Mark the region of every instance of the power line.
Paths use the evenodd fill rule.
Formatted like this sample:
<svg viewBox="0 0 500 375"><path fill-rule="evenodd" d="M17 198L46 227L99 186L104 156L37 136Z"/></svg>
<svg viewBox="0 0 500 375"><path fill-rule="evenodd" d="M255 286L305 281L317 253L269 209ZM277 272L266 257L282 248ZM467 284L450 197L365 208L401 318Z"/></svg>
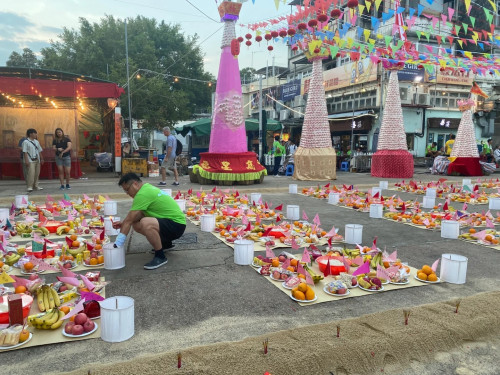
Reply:
<svg viewBox="0 0 500 375"><path fill-rule="evenodd" d="M189 1L190 0L185 0L185 1L201 13L206 17L211 20L217 23L221 22L219 21L218 21L209 16L196 6Z"/></svg>

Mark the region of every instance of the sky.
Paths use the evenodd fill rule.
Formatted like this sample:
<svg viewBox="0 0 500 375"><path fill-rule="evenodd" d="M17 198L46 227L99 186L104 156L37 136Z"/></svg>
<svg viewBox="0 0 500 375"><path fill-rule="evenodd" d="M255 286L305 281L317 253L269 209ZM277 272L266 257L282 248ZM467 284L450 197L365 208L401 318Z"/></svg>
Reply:
<svg viewBox="0 0 500 375"><path fill-rule="evenodd" d="M79 30L79 18L83 17L92 23L98 23L103 16L110 15L122 19L135 17L139 15L168 23L179 24L186 35L198 34L200 45L205 55L205 70L217 77L219 65L222 30L215 0L163 0L21 0L9 1L3 0L0 10L0 66L5 66L10 54L14 51L21 53L26 46L36 53L50 45L50 41L57 41L64 27ZM274 51L269 53L265 41L259 44L254 41L250 48L242 43L239 59L239 68L251 67L258 69L272 65L274 56L275 66L287 66L287 50L284 44L273 43ZM290 13L290 7L281 3L277 11L274 0L255 0L254 5L251 0L244 3L237 25L264 21ZM247 30L237 26L236 31L237 36L244 36ZM72 73L85 74L85 72L73 72Z"/></svg>

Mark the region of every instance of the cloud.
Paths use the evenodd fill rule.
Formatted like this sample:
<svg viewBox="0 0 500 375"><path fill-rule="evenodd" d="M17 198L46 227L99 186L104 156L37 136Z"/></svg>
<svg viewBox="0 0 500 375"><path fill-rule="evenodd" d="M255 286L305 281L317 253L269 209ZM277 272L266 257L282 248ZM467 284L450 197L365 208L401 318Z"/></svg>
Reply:
<svg viewBox="0 0 500 375"><path fill-rule="evenodd" d="M26 18L15 13L7 12L0 12L0 35L1 39L8 39L13 37L19 33L23 33L28 29L34 26L34 24Z"/></svg>
<svg viewBox="0 0 500 375"><path fill-rule="evenodd" d="M0 66L5 66L8 59L12 52L16 52L22 54L24 48L30 48L39 58L40 56L39 52L42 48L51 46L48 42L40 41L32 41L28 42L22 41L17 42L11 41L0 41Z"/></svg>
<svg viewBox="0 0 500 375"><path fill-rule="evenodd" d="M49 34L56 34L58 35L62 33L63 32L63 28L48 26L41 26L40 29L41 32Z"/></svg>

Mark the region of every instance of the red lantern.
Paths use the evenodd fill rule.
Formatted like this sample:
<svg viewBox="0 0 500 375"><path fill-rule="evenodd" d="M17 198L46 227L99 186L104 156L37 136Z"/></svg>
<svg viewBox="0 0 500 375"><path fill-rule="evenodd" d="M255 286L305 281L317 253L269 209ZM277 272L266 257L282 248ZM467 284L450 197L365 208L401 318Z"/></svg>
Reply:
<svg viewBox="0 0 500 375"><path fill-rule="evenodd" d="M244 41L244 38L240 36L240 37L237 38L237 39L240 43Z"/></svg>
<svg viewBox="0 0 500 375"><path fill-rule="evenodd" d="M248 41L247 39L246 44L248 47L252 45L252 43L249 39Z"/></svg>
<svg viewBox="0 0 500 375"><path fill-rule="evenodd" d="M444 66L443 68L442 66L440 69L441 72L444 72L445 70Z"/></svg>
<svg viewBox="0 0 500 375"><path fill-rule="evenodd" d="M276 31L272 31L271 34L271 35L273 38L277 38L279 35L280 34Z"/></svg>
<svg viewBox="0 0 500 375"><path fill-rule="evenodd" d="M271 34L267 34L263 37L267 40L265 41L270 41L272 38Z"/></svg>
<svg viewBox="0 0 500 375"><path fill-rule="evenodd" d="M316 19L312 19L308 21L308 23L309 27L313 28L317 26L318 22Z"/></svg>
<svg viewBox="0 0 500 375"><path fill-rule="evenodd" d="M420 64L416 67L419 69L423 69L424 67L424 66Z"/></svg>
<svg viewBox="0 0 500 375"><path fill-rule="evenodd" d="M287 32L289 36L294 36L296 32L295 29L291 28L287 30Z"/></svg>
<svg viewBox="0 0 500 375"><path fill-rule="evenodd" d="M239 43L238 39L233 39L231 42L231 54L236 57L237 56L239 55L240 51L240 41Z"/></svg>
<svg viewBox="0 0 500 375"><path fill-rule="evenodd" d="M297 28L300 30L298 31L303 31L307 29L307 25L304 23L299 23L297 26Z"/></svg>
<svg viewBox="0 0 500 375"><path fill-rule="evenodd" d="M291 47L292 51L297 51L298 50L298 46L294 45Z"/></svg>
<svg viewBox="0 0 500 375"><path fill-rule="evenodd" d="M250 40L252 37L253 36L249 33L248 32L245 36L246 39Z"/></svg>
<svg viewBox="0 0 500 375"><path fill-rule="evenodd" d="M353 8L354 8L358 6L358 0L349 0L347 3L347 7L352 9Z"/></svg>
<svg viewBox="0 0 500 375"><path fill-rule="evenodd" d="M279 32L279 36L283 38L284 38L288 35L286 30L282 30Z"/></svg>
<svg viewBox="0 0 500 375"><path fill-rule="evenodd" d="M315 48L314 51L314 53L318 54L319 52L320 54L320 49L319 48Z"/></svg>
<svg viewBox="0 0 500 375"><path fill-rule="evenodd" d="M273 46L270 45L266 48L270 51L274 50L273 49Z"/></svg>
<svg viewBox="0 0 500 375"><path fill-rule="evenodd" d="M340 9L333 9L331 12L331 17L332 17L336 19L340 17L341 13Z"/></svg>
<svg viewBox="0 0 500 375"><path fill-rule="evenodd" d="M327 21L328 21L328 16L325 14L320 14L317 16L317 20L322 23L323 23Z"/></svg>
<svg viewBox="0 0 500 375"><path fill-rule="evenodd" d="M260 43L262 40L262 36L259 35L255 37L255 40Z"/></svg>

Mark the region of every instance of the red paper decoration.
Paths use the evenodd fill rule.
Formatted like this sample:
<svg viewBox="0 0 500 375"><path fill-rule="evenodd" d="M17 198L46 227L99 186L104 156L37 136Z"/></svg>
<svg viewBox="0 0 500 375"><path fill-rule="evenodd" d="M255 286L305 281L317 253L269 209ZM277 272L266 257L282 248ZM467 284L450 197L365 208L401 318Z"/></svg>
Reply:
<svg viewBox="0 0 500 375"><path fill-rule="evenodd" d="M240 43L244 41L244 38L240 36L240 37L237 38L237 39Z"/></svg>
<svg viewBox="0 0 500 375"><path fill-rule="evenodd" d="M271 35L273 38L277 38L279 35L280 34L276 31L272 31L271 34Z"/></svg>
<svg viewBox="0 0 500 375"><path fill-rule="evenodd" d="M291 28L287 30L287 32L289 36L294 36L296 32L295 29Z"/></svg>
<svg viewBox="0 0 500 375"><path fill-rule="evenodd" d="M238 39L233 39L231 42L231 54L236 57L237 56L239 55L240 51L240 41L239 43Z"/></svg>
<svg viewBox="0 0 500 375"><path fill-rule="evenodd" d="M252 43L249 39L248 41L247 39L246 44L248 47L252 45Z"/></svg>
<svg viewBox="0 0 500 375"><path fill-rule="evenodd" d="M264 38L267 40L265 41L270 41L272 38L271 33L270 35L269 33L264 36Z"/></svg>
<svg viewBox="0 0 500 375"><path fill-rule="evenodd" d="M294 45L291 47L292 51L297 51L298 50L298 46L296 45Z"/></svg>
<svg viewBox="0 0 500 375"><path fill-rule="evenodd" d="M262 40L262 36L259 35L255 37L255 41L256 41L260 43Z"/></svg>
<svg viewBox="0 0 500 375"><path fill-rule="evenodd" d="M313 28L317 26L318 22L316 19L312 19L308 21L308 23L309 27Z"/></svg>
<svg viewBox="0 0 500 375"><path fill-rule="evenodd" d="M245 36L245 38L249 40L250 39L252 38L252 35L249 33L248 32Z"/></svg>
<svg viewBox="0 0 500 375"><path fill-rule="evenodd" d="M320 52L320 49L319 48L315 48L314 50L314 54L315 52L316 54Z"/></svg>
<svg viewBox="0 0 500 375"><path fill-rule="evenodd" d="M341 13L340 9L333 9L331 12L331 17L332 17L336 19L340 17Z"/></svg>
<svg viewBox="0 0 500 375"><path fill-rule="evenodd" d="M266 48L270 51L274 50L273 49L273 46L270 45Z"/></svg>
<svg viewBox="0 0 500 375"><path fill-rule="evenodd" d="M283 38L284 38L288 35L286 30L282 30L279 32L279 36Z"/></svg>
<svg viewBox="0 0 500 375"><path fill-rule="evenodd" d="M328 21L328 16L325 14L320 14L317 16L317 20L322 23L323 23L327 21Z"/></svg>
<svg viewBox="0 0 500 375"><path fill-rule="evenodd" d="M298 31L303 31L307 29L307 25L304 23L299 23L297 26L297 28L300 30Z"/></svg>
<svg viewBox="0 0 500 375"><path fill-rule="evenodd" d="M353 8L354 8L358 6L358 0L349 0L347 3L347 7L352 9Z"/></svg>

